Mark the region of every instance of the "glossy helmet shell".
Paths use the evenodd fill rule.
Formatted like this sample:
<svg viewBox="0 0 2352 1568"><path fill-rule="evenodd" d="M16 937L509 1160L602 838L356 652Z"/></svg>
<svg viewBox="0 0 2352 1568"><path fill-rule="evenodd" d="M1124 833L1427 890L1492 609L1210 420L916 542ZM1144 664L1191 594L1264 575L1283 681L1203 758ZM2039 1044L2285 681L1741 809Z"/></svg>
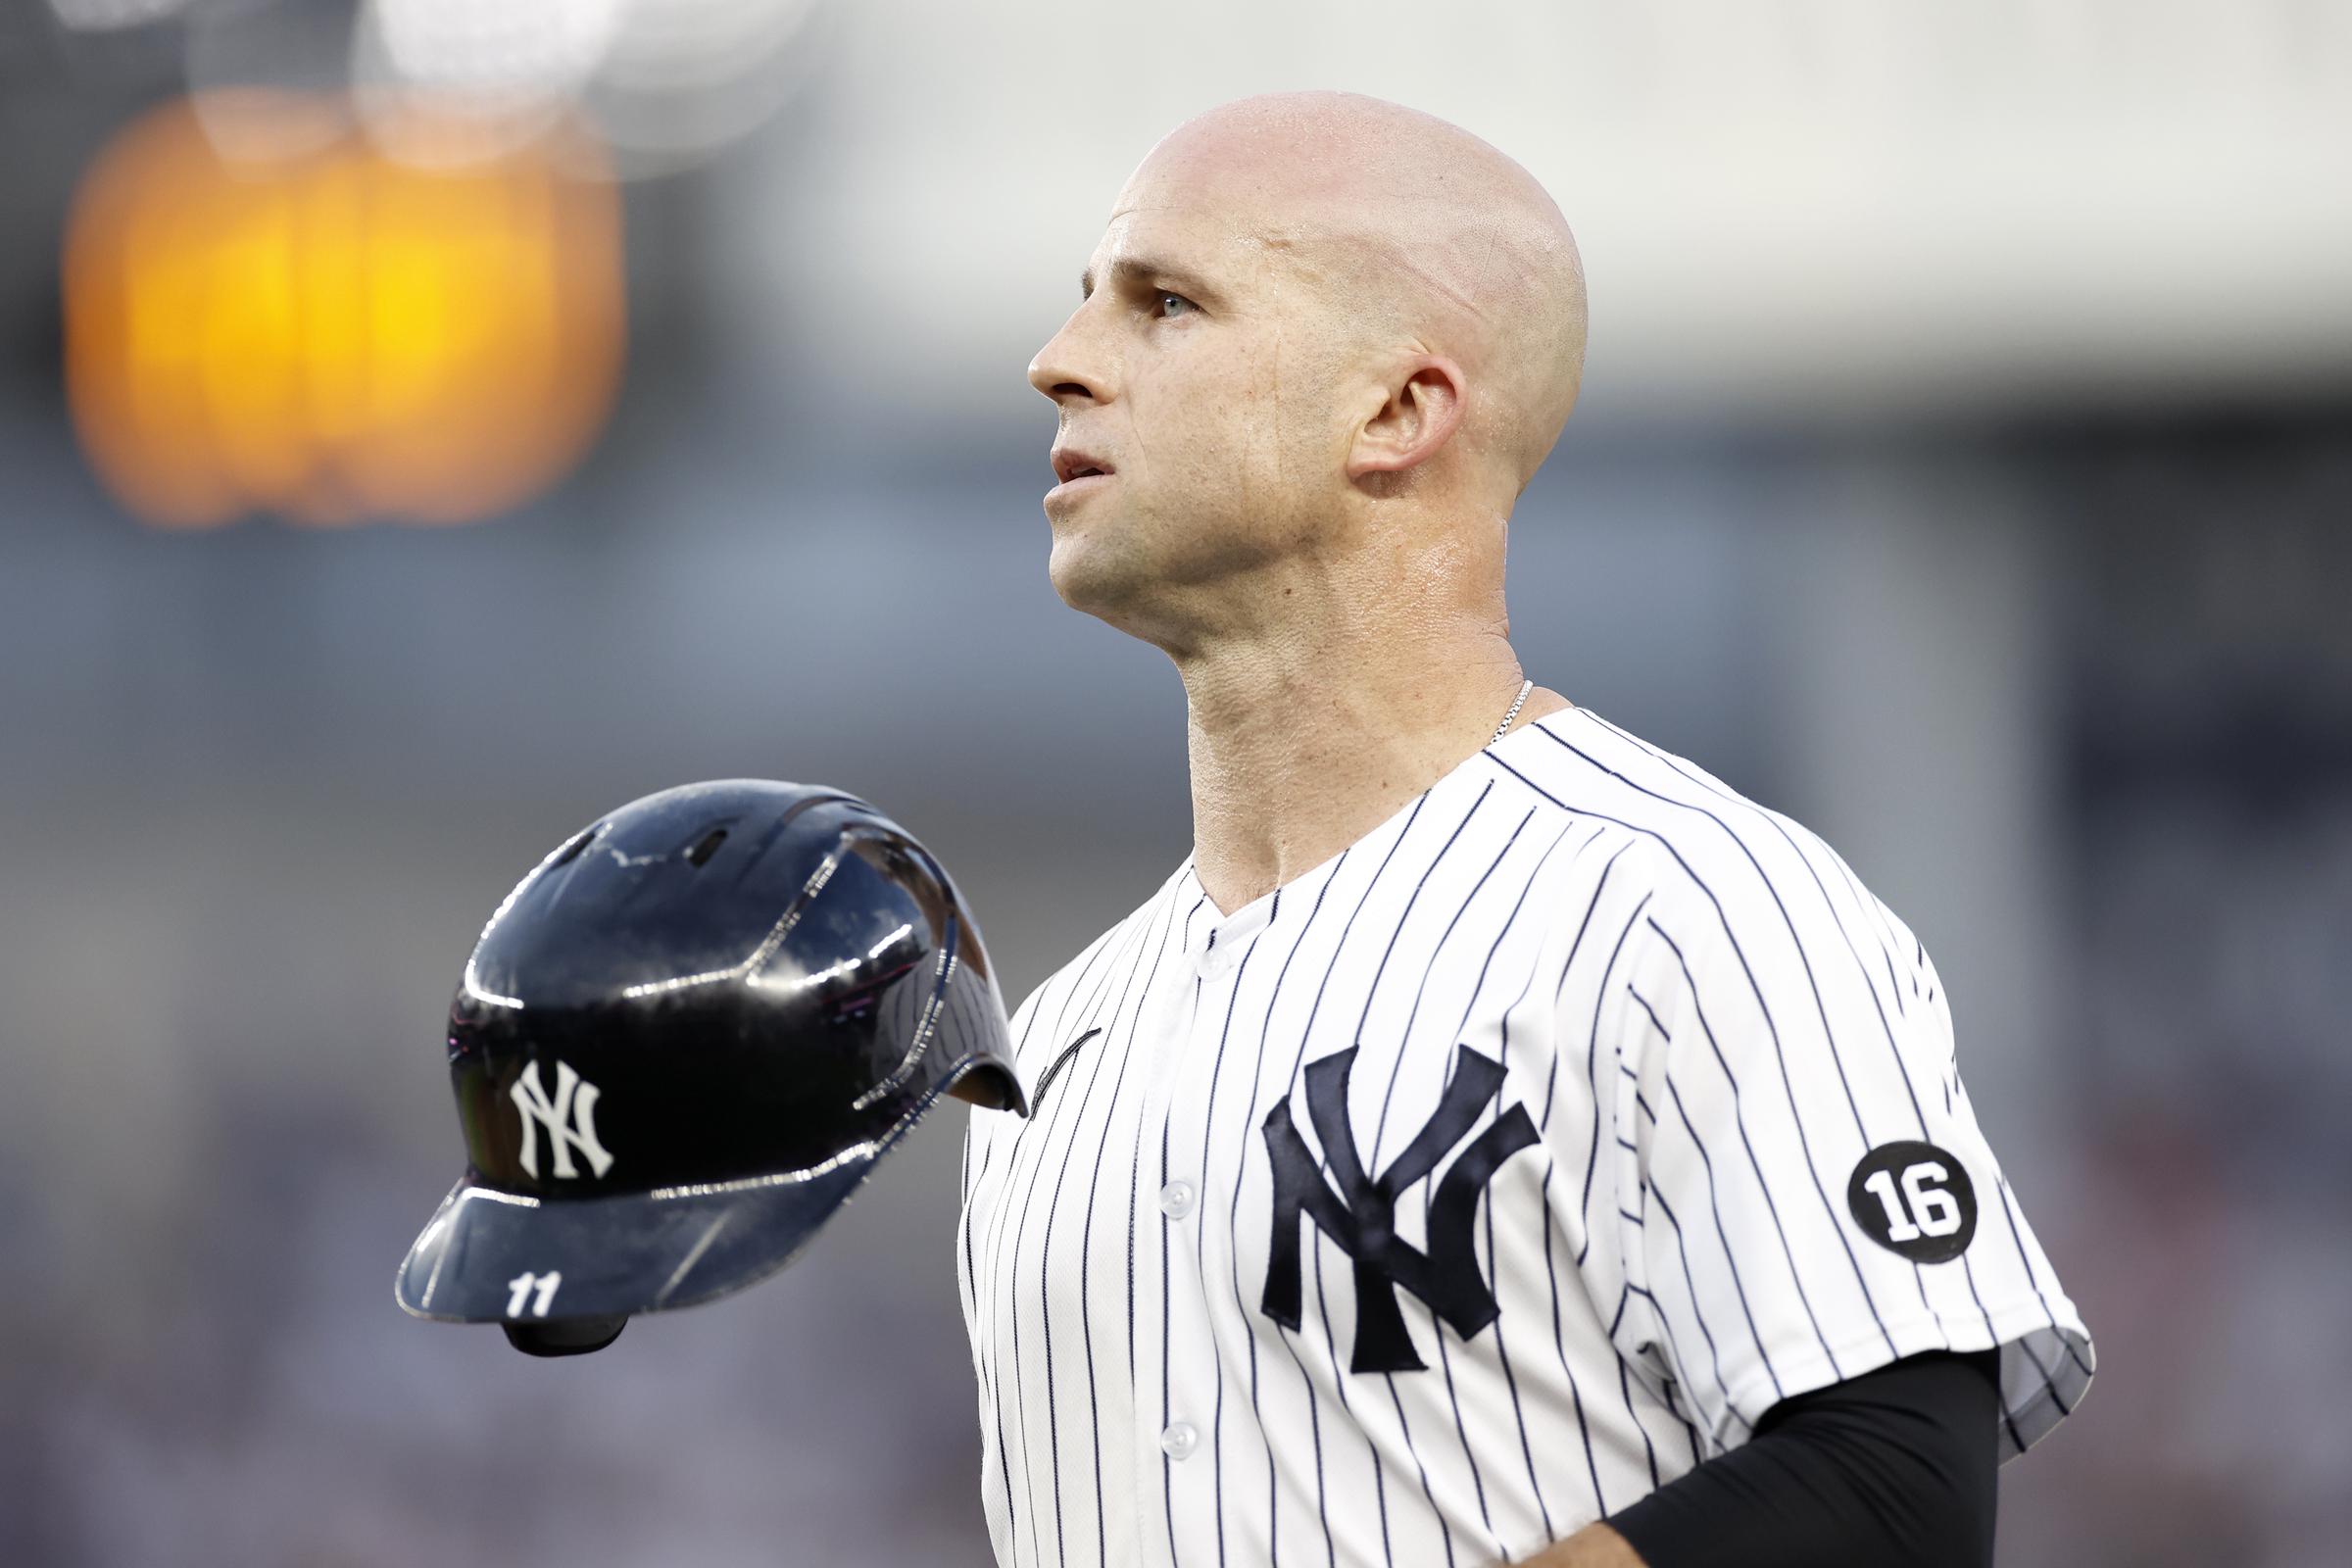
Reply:
<svg viewBox="0 0 2352 1568"><path fill-rule="evenodd" d="M635 801L571 837L518 883L484 927L452 1002L446 1050L469 1164L402 1264L395 1294L417 1316L529 1326L624 1316L710 1300L782 1267L943 1091L1026 1115L1026 1098L1010 1063L1004 1008L976 925L943 866L908 833L865 801L826 787L736 779L684 786Z"/></svg>

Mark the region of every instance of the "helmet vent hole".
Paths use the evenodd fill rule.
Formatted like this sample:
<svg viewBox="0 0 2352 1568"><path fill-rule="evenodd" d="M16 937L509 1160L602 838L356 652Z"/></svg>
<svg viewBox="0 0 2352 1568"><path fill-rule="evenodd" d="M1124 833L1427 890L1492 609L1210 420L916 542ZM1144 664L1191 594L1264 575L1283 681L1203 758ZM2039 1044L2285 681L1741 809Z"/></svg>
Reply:
<svg viewBox="0 0 2352 1568"><path fill-rule="evenodd" d="M706 863L727 838L727 830L723 827L711 829L687 852L686 858L690 863L698 868Z"/></svg>
<svg viewBox="0 0 2352 1568"><path fill-rule="evenodd" d="M602 830L604 824L599 824L584 831L563 849L553 860L552 865L557 868L567 865L577 858Z"/></svg>

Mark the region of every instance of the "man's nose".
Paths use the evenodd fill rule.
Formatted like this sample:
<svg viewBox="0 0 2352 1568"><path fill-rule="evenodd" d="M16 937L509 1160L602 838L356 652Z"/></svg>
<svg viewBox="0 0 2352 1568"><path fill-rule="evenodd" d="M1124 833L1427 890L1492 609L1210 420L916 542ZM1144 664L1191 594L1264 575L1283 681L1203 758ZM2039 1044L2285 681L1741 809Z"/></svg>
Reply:
<svg viewBox="0 0 2352 1568"><path fill-rule="evenodd" d="M1075 330L1079 318L1076 313L1031 361L1027 370L1029 382L1037 391L1059 406L1067 398L1082 398L1096 402L1108 401L1109 384L1099 350L1090 350L1083 337Z"/></svg>

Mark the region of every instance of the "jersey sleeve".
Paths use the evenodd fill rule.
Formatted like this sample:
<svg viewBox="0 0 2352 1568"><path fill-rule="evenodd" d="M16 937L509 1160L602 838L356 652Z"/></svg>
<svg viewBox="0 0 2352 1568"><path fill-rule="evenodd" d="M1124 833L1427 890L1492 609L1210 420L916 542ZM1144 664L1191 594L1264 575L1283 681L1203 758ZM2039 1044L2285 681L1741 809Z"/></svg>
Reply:
<svg viewBox="0 0 2352 1568"><path fill-rule="evenodd" d="M1950 1008L1924 948L1823 844L1777 816L1780 855L1749 848L1737 865L1689 861L1660 842L1656 882L1598 1017L1621 1065L1601 1116L1615 1124L1613 1242L1607 1264L1625 1306L1611 1334L1622 1354L1650 1362L1717 1450L1740 1445L1774 1403L1929 1349L2001 1349L2002 1459L2023 1451L2076 1406L2093 1373L2092 1342L2027 1222L1958 1081Z"/></svg>

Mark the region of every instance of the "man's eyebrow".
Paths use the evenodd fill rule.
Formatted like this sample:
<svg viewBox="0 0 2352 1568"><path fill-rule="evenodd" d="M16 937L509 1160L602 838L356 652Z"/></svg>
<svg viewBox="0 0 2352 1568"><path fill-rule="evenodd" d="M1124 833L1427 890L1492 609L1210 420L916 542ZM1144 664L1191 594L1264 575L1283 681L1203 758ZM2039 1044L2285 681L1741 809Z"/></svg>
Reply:
<svg viewBox="0 0 2352 1568"><path fill-rule="evenodd" d="M1123 257L1110 263L1109 271L1114 277L1131 282L1164 279L1180 292L1213 297L1215 291L1200 276L1181 268L1153 258ZM1082 298L1090 297L1096 286L1095 271L1090 268L1081 273Z"/></svg>

